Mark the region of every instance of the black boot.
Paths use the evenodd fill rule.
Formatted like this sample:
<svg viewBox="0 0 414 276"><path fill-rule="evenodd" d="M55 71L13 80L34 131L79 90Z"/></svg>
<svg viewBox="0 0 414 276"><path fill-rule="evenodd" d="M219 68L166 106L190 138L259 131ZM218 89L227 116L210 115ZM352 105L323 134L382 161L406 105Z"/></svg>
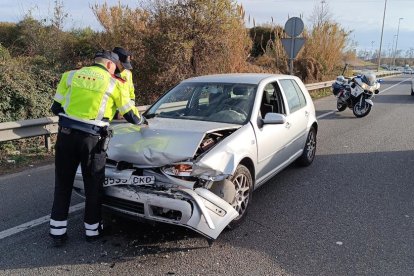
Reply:
<svg viewBox="0 0 414 276"><path fill-rule="evenodd" d="M86 241L92 243L97 241L101 239L103 236L108 234L108 231L106 230L110 230L105 228L104 229L103 223L101 222L98 227L98 235L90 236L86 235L85 237Z"/></svg>
<svg viewBox="0 0 414 276"><path fill-rule="evenodd" d="M66 244L68 237L66 233L62 235L55 235L49 234L52 238L52 246L55 247L61 247Z"/></svg>

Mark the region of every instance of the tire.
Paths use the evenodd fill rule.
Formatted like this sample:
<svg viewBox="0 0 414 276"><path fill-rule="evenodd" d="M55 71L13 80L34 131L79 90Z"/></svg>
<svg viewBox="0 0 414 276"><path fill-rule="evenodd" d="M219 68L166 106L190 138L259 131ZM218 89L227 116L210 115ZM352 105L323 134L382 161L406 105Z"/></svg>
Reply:
<svg viewBox="0 0 414 276"><path fill-rule="evenodd" d="M228 178L235 186L236 190L236 195L232 204L233 207L239 212L239 216L234 219L228 226L228 228L233 229L240 225L245 218L247 213L248 208L251 203L252 199L253 185L253 180L250 171L243 165L239 164L236 169L234 174Z"/></svg>
<svg viewBox="0 0 414 276"><path fill-rule="evenodd" d="M370 112L372 108L372 106L367 103L365 103L366 107L364 110L361 110L360 106L360 102L358 102L354 105L353 109L353 113L357 118L361 118L367 116Z"/></svg>
<svg viewBox="0 0 414 276"><path fill-rule="evenodd" d="M412 87L411 90L411 96L414 96L414 89Z"/></svg>
<svg viewBox="0 0 414 276"><path fill-rule="evenodd" d="M311 127L310 131L309 132L302 155L297 159L297 164L301 166L307 166L311 165L315 157L316 151L317 142L316 135L316 131L314 127Z"/></svg>
<svg viewBox="0 0 414 276"><path fill-rule="evenodd" d="M340 112L344 111L347 107L347 105L342 103L337 102L337 110Z"/></svg>

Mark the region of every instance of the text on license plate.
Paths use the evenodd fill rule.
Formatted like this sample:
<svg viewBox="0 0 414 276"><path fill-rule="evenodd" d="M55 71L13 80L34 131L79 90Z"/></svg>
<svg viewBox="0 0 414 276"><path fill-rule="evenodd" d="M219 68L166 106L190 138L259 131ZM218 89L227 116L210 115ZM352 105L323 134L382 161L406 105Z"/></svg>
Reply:
<svg viewBox="0 0 414 276"><path fill-rule="evenodd" d="M116 178L106 177L104 182L104 186L123 185L127 184L132 185L139 185L154 184L155 182L155 177L153 176L137 176L133 175L128 179L122 179Z"/></svg>

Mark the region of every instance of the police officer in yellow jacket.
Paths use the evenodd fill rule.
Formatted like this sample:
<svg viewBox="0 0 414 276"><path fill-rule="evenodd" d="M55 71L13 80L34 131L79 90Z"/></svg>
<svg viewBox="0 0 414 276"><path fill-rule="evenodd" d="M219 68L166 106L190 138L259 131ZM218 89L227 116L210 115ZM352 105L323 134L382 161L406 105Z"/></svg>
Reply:
<svg viewBox="0 0 414 276"><path fill-rule="evenodd" d="M119 76L127 83L125 83L129 92L130 99L135 103L135 90L133 82L132 72L129 70L132 70L131 60L131 56L132 54L125 49L121 47L115 47L112 52L116 53L119 57L120 61L120 65L117 71L119 71Z"/></svg>
<svg viewBox="0 0 414 276"><path fill-rule="evenodd" d="M84 182L86 199L85 203L84 224L86 231L86 241L94 241L102 235L101 212L101 199L105 175L104 170L106 155L106 148L109 137L108 125L117 108L127 121L134 124L141 124L142 120L136 107L131 103L129 95L122 80L115 77L114 73L119 63L118 55L110 51L102 51L95 54L95 65L65 72L59 82L51 109L54 114L59 115L59 128L56 145L55 166L55 184L54 199L50 222L50 234L56 247L64 244L67 238L67 219L74 179L77 168L80 163Z"/></svg>

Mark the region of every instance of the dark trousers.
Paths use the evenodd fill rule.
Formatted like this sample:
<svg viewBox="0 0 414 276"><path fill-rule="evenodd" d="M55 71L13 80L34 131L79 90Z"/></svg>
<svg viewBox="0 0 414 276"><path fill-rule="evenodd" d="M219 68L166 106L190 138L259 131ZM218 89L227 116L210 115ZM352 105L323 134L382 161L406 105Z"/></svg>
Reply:
<svg viewBox="0 0 414 276"><path fill-rule="evenodd" d="M83 178L86 198L85 205L84 221L89 224L94 224L101 221L101 202L105 172L104 172L106 153L100 149L99 136L96 136L71 129L64 131L59 130L57 138L55 157L55 184L54 199L51 216L52 220L63 221L67 220L72 190L77 167L81 164Z"/></svg>

